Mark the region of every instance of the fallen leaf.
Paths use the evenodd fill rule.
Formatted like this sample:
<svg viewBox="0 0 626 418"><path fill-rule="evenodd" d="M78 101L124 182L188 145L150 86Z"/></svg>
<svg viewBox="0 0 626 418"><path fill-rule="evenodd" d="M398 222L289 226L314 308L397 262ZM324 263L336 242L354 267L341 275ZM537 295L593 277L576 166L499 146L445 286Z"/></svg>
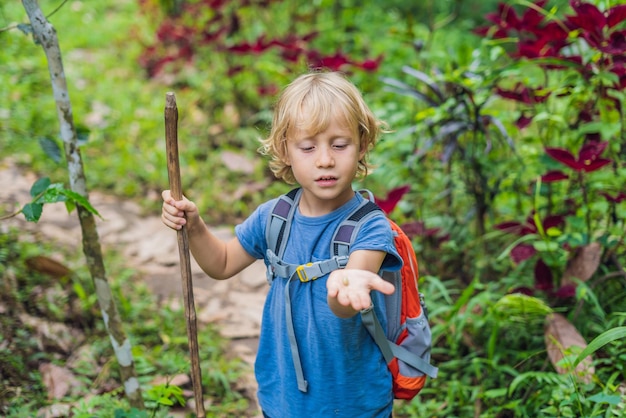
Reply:
<svg viewBox="0 0 626 418"><path fill-rule="evenodd" d="M557 312L547 316L547 321L544 336L546 346L549 359L559 374L567 374L572 370L565 368L558 364L565 356L572 354L571 347L580 347L581 350L587 347L587 343L582 336L572 324L562 315ZM574 375L585 383L590 383L595 371L592 357L588 356L578 364L574 371Z"/></svg>
<svg viewBox="0 0 626 418"><path fill-rule="evenodd" d="M62 323L48 321L37 317L26 314L20 314L19 317L21 323L33 329L36 336L38 345L41 350L48 350L66 353L71 352L73 348L79 345L85 338L83 333Z"/></svg>
<svg viewBox="0 0 626 418"><path fill-rule="evenodd" d="M28 267L43 274L45 274L57 279L59 279L70 276L72 272L69 268L57 261L51 258L44 256L35 256L24 260Z"/></svg>
<svg viewBox="0 0 626 418"><path fill-rule="evenodd" d="M55 365L51 363L44 363L39 366L39 370L42 376L42 380L48 391L48 400L56 399L60 399L66 396L72 388L79 386L80 384L72 372L66 368Z"/></svg>
<svg viewBox="0 0 626 418"><path fill-rule="evenodd" d="M602 248L600 244L595 242L585 246L578 248L575 256L569 262L561 280L561 287L568 285L576 285L575 278L585 282L590 279L597 269L599 265L602 252Z"/></svg>

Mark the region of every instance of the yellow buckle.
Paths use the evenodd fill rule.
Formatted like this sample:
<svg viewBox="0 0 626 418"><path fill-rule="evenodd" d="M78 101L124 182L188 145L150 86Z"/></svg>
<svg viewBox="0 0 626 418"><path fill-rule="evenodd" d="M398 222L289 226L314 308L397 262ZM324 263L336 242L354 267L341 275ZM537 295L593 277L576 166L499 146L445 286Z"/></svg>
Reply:
<svg viewBox="0 0 626 418"><path fill-rule="evenodd" d="M308 282L315 279L317 277L313 277L309 278L304 269L306 267L310 267L314 263L306 263L308 264L298 266L296 269L296 273L298 277L301 282Z"/></svg>

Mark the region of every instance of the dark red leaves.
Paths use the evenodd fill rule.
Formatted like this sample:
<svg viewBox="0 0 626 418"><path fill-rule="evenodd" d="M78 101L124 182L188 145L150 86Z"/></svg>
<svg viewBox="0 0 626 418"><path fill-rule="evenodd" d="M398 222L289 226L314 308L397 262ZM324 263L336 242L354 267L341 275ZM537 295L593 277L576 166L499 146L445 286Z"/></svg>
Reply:
<svg viewBox="0 0 626 418"><path fill-rule="evenodd" d="M618 77L618 81L600 92L601 96L612 100L608 90L614 89L621 90L626 88L626 72L624 62L626 54L626 32L621 24L626 20L626 5L622 4L611 7L604 12L590 2L575 0L569 1L574 14L568 14L561 20L551 19L549 11L541 12L547 1L535 1L521 14L516 13L512 6L502 3L498 7L498 12L487 15L486 19L493 25L478 28L475 32L481 35L496 38L509 38L518 40L507 52L514 59L542 60L537 64L547 70L574 70L579 72L583 79L587 80L601 72L613 73ZM497 93L505 98L529 105L540 103L549 97L534 95L530 86L517 86L512 90L497 89ZM571 48L572 44L579 42L581 39L586 44L581 51L599 51L602 55L598 58L590 59L576 54L581 48ZM520 129L526 127L532 118L527 112L516 124Z"/></svg>
<svg viewBox="0 0 626 418"><path fill-rule="evenodd" d="M623 22L626 18L626 5L619 5L611 7L606 12L600 11L594 4L583 2L578 0L574 0L569 3L576 14L566 16L565 23L571 31L575 31L593 48L609 54L620 55L626 53L626 43L623 41L624 35L623 31L617 31L613 30L618 24Z"/></svg>
<svg viewBox="0 0 626 418"><path fill-rule="evenodd" d="M626 4L622 4L611 7L609 10L607 17L607 24L609 28L612 28L626 20Z"/></svg>
<svg viewBox="0 0 626 418"><path fill-rule="evenodd" d="M622 192L618 193L617 195L613 196L606 192L601 192L600 194L608 201L616 204L621 203L621 202L626 200L626 193Z"/></svg>
<svg viewBox="0 0 626 418"><path fill-rule="evenodd" d="M560 181L565 180L569 178L570 177L561 171L556 170L554 171L550 171L542 176L541 179L543 183L548 183Z"/></svg>
<svg viewBox="0 0 626 418"><path fill-rule="evenodd" d="M520 83L517 83L513 90L507 90L500 88L496 88L496 93L502 97L516 101L526 104L533 104L545 102L549 96L549 94L544 93L542 88L530 88Z"/></svg>
<svg viewBox="0 0 626 418"><path fill-rule="evenodd" d="M602 153L608 144L608 141L587 141L581 148L577 158L570 151L560 148L546 148L545 150L548 155L554 159L571 168L578 172L592 172L597 170L612 162L612 160L603 158L599 158Z"/></svg>
<svg viewBox="0 0 626 418"><path fill-rule="evenodd" d="M534 269L535 285L535 289L543 291L551 291L554 286L552 273L550 269L547 265L543 260L539 259L536 264Z"/></svg>
<svg viewBox="0 0 626 418"><path fill-rule="evenodd" d="M495 228L510 234L521 236L525 236L531 234L536 234L539 232L533 215L531 214L523 223L512 221L505 222L495 225ZM511 250L511 259L517 264L530 258L536 254L535 248L531 245L523 243L520 243ZM554 227L561 227L564 223L564 217L559 215L551 215L541 220L541 226L544 231Z"/></svg>
<svg viewBox="0 0 626 418"><path fill-rule="evenodd" d="M397 205L400 200L410 189L410 185L406 185L401 187L393 189L389 192L385 198L375 198L375 201L378 205L386 214L390 214Z"/></svg>
<svg viewBox="0 0 626 418"><path fill-rule="evenodd" d="M532 116L527 114L528 113L522 113L522 114L517 120L515 123L516 127L521 130L529 126L532 121L533 117Z"/></svg>
<svg viewBox="0 0 626 418"><path fill-rule="evenodd" d="M514 263L518 264L530 258L536 254L535 248L531 245L525 244L519 244L511 250L510 256Z"/></svg>
<svg viewBox="0 0 626 418"><path fill-rule="evenodd" d="M146 48L140 59L140 63L147 71L149 76L153 77L163 70L166 64L181 62L192 62L193 58L205 48L210 47L215 52L243 55L262 55L273 49L287 65L295 64L305 60L310 68L322 68L334 71L346 71L346 67L371 72L377 71L383 59L382 54L375 58L368 58L357 60L338 50L330 54L313 49L311 42L319 35L317 31L301 34L291 33L269 39L267 34L262 33L254 40L240 41L241 28L245 23L236 12L232 13L222 10L227 3L232 7L262 7L272 1L260 1L255 3L244 0L237 2L229 2L222 0L199 0L195 2L183 2L181 13L174 17L169 17L162 22L156 33L156 43ZM231 76L242 71L235 63L227 71L227 75ZM206 16L209 9L211 10L210 17L203 21L200 16ZM172 70L179 69L180 65L172 68Z"/></svg>
<svg viewBox="0 0 626 418"><path fill-rule="evenodd" d="M401 228L410 239L416 236L425 237L434 237L438 236L441 230L438 228L427 228L424 223L419 221L401 224ZM450 237L446 236L441 236L438 241L445 241Z"/></svg>

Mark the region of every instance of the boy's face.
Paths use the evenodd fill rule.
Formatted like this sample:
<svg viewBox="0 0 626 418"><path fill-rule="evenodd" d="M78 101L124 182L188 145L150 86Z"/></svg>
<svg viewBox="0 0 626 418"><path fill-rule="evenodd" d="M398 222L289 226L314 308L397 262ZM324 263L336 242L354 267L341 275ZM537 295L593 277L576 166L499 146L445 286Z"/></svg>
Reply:
<svg viewBox="0 0 626 418"><path fill-rule="evenodd" d="M336 209L344 204L353 197L352 183L356 174L359 160L364 156L366 150L360 149L359 140L354 131L347 125L342 118L333 118L327 128L320 132L309 132L305 129L295 128L291 136L287 140L287 155L284 162L291 167L296 180L303 190L300 206L300 210L304 215L313 216L320 216Z"/></svg>

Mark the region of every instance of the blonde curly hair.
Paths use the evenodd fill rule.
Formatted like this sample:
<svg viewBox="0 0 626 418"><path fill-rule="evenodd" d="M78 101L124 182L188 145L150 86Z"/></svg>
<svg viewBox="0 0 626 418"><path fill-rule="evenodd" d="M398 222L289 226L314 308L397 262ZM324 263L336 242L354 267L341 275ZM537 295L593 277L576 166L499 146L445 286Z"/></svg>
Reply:
<svg viewBox="0 0 626 418"><path fill-rule="evenodd" d="M292 184L296 182L290 165L287 164L287 142L296 129L304 129L313 133L323 132L338 114L359 139L360 150L365 150L363 157L359 160L356 176L360 178L366 176L371 168L366 159L369 151L374 147L380 134L386 132L385 123L377 119L364 101L360 92L341 72L315 72L302 75L297 78L284 89L275 106L272 125L269 136L261 141L260 153L271 157L270 168L276 177Z"/></svg>

